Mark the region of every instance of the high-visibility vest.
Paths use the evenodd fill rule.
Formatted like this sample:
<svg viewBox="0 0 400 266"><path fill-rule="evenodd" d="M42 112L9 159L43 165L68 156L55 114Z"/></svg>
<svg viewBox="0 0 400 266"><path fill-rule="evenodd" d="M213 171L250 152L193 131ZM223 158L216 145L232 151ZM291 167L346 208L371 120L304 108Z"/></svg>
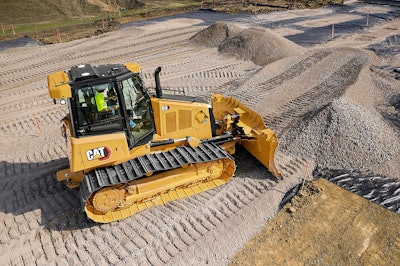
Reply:
<svg viewBox="0 0 400 266"><path fill-rule="evenodd" d="M96 91L95 93L95 97L94 97L96 102L96 106L98 111L102 111L104 109L108 107L103 94Z"/></svg>

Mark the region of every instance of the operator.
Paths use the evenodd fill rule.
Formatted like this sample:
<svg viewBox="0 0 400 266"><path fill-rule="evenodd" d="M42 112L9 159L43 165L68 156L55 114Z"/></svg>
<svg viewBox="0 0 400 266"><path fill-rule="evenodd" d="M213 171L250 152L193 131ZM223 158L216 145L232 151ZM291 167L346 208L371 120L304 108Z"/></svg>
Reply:
<svg viewBox="0 0 400 266"><path fill-rule="evenodd" d="M118 105L117 105L113 107L109 107L106 100L107 100L111 99L116 100L116 97L114 96L110 97L106 97L106 92L105 88L100 88L95 91L95 95L94 96L96 104L97 110L100 112L108 112L114 110L118 108Z"/></svg>

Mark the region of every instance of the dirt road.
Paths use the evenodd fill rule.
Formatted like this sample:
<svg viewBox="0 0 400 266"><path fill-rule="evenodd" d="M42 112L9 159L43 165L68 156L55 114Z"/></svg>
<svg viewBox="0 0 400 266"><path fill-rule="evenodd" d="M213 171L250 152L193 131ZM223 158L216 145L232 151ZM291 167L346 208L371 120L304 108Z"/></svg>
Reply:
<svg viewBox="0 0 400 266"><path fill-rule="evenodd" d="M343 20L354 17L325 8L314 10L296 10L231 20L244 28L271 23L284 25L264 34L264 40L273 39L270 49L260 53L253 44L243 53L220 53L217 47L208 47L190 42L191 37L208 27L200 18L182 17L149 23L144 26L130 27L98 36L60 44L9 49L0 52L0 131L3 137L0 141L1 162L0 167L0 240L1 250L0 261L2 265L25 264L129 264L133 265L186 264L227 264L234 254L277 213L280 201L287 191L306 177L311 178L316 167L332 169L363 170L399 179L399 130L382 117L381 112L397 115L398 107L391 99L400 94L399 83L390 66L400 65L399 56L387 58L365 47L385 41L388 36L399 35L399 19L384 20L358 32L343 33L333 40L325 41L310 47L301 47L291 56L275 44L289 45L290 40L281 38L304 29L329 25L329 18ZM55 172L68 165L64 140L60 134L60 121L67 109L52 103L47 94L46 75L82 63L123 63L135 61L141 64L145 81L149 87L154 87L153 72L157 66L162 66L161 81L167 92L199 96L208 99L211 93L217 92L234 96L260 113L268 125L277 132L280 144L276 157L277 166L286 178L280 182L243 150L236 155L238 165L235 177L225 186L162 206L149 209L130 218L110 224L100 225L90 222L81 210L77 191L69 190L55 181ZM269 57L272 51L280 51L281 58L264 66L255 64L252 55ZM359 16L370 12L390 14L390 8L360 5L356 9ZM303 18L292 27L284 26L293 18ZM245 31L243 36L252 39L251 31ZM210 41L216 36L209 35Z"/></svg>

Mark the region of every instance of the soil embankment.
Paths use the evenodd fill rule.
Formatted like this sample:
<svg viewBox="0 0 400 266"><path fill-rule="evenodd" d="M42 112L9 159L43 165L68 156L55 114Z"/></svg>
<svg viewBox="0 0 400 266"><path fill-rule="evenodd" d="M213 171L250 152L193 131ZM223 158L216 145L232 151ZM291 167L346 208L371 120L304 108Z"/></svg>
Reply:
<svg viewBox="0 0 400 266"><path fill-rule="evenodd" d="M250 241L245 246L232 260L230 265L341 265L395 265L399 264L400 234L398 230L400 223L400 216L376 204L372 204L368 201L323 179L320 179L305 185L304 189L273 218L268 221L265 228Z"/></svg>

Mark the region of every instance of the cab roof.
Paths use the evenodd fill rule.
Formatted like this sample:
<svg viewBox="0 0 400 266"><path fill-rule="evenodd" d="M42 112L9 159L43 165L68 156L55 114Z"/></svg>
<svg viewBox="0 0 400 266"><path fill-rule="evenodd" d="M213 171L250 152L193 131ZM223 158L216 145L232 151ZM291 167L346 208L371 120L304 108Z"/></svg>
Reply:
<svg viewBox="0 0 400 266"><path fill-rule="evenodd" d="M49 93L51 98L72 98L72 87L75 85L81 86L84 83L92 83L93 81L96 83L100 80L105 80L128 73L141 73L141 68L138 64L134 62L129 63L121 64L110 64L95 66L89 64L85 64L74 66L68 71L60 71L49 74L47 78L48 82L48 87Z"/></svg>
<svg viewBox="0 0 400 266"><path fill-rule="evenodd" d="M85 64L83 65L73 66L69 71L70 82L77 82L94 79L103 78L108 78L127 73L129 72L125 66L121 64L111 64L105 65L93 66L89 64Z"/></svg>

